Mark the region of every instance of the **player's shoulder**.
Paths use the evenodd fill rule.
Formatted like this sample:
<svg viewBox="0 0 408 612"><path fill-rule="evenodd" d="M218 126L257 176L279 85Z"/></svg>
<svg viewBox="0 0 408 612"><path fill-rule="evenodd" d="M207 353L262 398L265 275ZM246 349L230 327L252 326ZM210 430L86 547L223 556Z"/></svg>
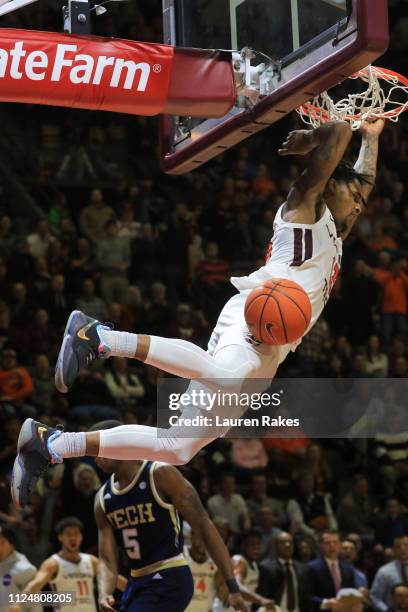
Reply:
<svg viewBox="0 0 408 612"><path fill-rule="evenodd" d="M25 554L21 553L22 552L14 551L14 556L15 554L13 566L17 571L22 571L31 568L35 567L34 566L29 560Z"/></svg>

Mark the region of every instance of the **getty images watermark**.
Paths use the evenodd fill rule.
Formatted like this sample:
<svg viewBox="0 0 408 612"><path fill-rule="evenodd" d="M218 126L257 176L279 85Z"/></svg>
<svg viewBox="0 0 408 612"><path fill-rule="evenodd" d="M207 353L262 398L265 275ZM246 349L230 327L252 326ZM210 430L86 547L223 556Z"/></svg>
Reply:
<svg viewBox="0 0 408 612"><path fill-rule="evenodd" d="M190 382L182 379L167 378L159 380L157 416L158 437L214 438L225 436L239 438L247 437L314 438L372 438L405 432L408 438L408 379L320 379L282 378L271 381L257 379L245 380L199 380Z"/></svg>
<svg viewBox="0 0 408 612"><path fill-rule="evenodd" d="M170 411L181 411L181 414L170 414L168 420L169 426L188 427L253 427L300 427L300 418L289 418L278 415L267 414L240 416L230 414L231 410L247 413L249 411L259 411L263 408L275 408L281 406L283 391L273 393L263 392L232 392L220 390L210 391L204 388L193 388L188 391L180 393L174 392L169 394L168 405ZM191 413L189 408L200 409L200 414Z"/></svg>

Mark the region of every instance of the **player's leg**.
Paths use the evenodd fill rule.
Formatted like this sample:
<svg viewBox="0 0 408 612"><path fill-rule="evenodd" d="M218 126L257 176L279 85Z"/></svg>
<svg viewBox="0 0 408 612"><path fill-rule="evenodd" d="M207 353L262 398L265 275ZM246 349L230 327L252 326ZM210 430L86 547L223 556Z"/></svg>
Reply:
<svg viewBox="0 0 408 612"><path fill-rule="evenodd" d="M138 425L126 425L116 428L99 432L72 432L63 433L28 418L23 425L18 442L18 454L13 468L12 491L13 499L18 506L23 506L28 502L29 493L37 479L50 463L60 462L65 458L87 456L97 456L114 459L138 459L159 460L178 465L186 463L202 448L225 432L219 429L194 429L194 438L189 437L189 431L179 427L163 429ZM234 371L235 366L241 363L243 354L252 367L261 372L266 360L272 378L276 372L277 362L258 353L250 347L238 345L229 345L221 348L213 358L215 362L224 364L228 371ZM202 414L200 407L190 406L183 412L183 416L193 417ZM240 386L240 380L236 380L237 390ZM224 408L219 405L218 410L222 412ZM247 408L243 406L242 413Z"/></svg>
<svg viewBox="0 0 408 612"><path fill-rule="evenodd" d="M256 376L252 362L246 358L245 350L240 352L240 359L234 363L234 369L227 367L222 361L214 359L208 352L188 341L114 331L78 311L74 311L69 318L65 331L63 343L58 358L55 376L57 390L66 393L72 385L80 368L99 357L120 356L137 359L177 376L193 379L214 379L245 378ZM231 309L230 303L242 309L243 318L243 299L238 294L227 303L220 316L220 320L228 320L228 313Z"/></svg>

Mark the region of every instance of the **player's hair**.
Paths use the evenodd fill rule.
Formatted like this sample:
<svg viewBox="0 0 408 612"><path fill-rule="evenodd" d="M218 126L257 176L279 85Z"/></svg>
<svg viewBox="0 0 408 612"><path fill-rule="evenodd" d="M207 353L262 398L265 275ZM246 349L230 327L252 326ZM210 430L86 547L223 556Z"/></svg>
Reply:
<svg viewBox="0 0 408 612"><path fill-rule="evenodd" d="M8 524L3 523L1 524L0 525L0 536L4 537L10 544L11 546L16 547L17 543L17 534L13 526Z"/></svg>
<svg viewBox="0 0 408 612"><path fill-rule="evenodd" d="M91 432L102 430L105 430L114 428L124 425L121 421L113 419L109 419L111 420L105 420L97 423L91 426L88 431Z"/></svg>
<svg viewBox="0 0 408 612"><path fill-rule="evenodd" d="M78 527L80 530L82 534L84 530L84 526L82 522L78 518L71 516L61 519L57 524L55 530L58 536L59 535L67 528L72 527Z"/></svg>
<svg viewBox="0 0 408 612"><path fill-rule="evenodd" d="M239 549L240 548L245 544L245 543L248 539L253 538L257 538L261 539L262 537L261 532L259 529L255 528L250 528L246 530L245 530L239 535L237 543Z"/></svg>
<svg viewBox="0 0 408 612"><path fill-rule="evenodd" d="M332 178L339 182L345 183L347 184L357 180L361 183L369 184L370 185L374 185L369 176L358 172L351 163L343 159L338 165L334 171L331 177Z"/></svg>

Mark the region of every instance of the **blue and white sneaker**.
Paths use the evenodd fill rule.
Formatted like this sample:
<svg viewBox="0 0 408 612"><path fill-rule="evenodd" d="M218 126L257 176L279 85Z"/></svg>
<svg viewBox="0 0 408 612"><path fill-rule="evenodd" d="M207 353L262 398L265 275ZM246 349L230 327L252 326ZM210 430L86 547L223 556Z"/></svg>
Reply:
<svg viewBox="0 0 408 612"><path fill-rule="evenodd" d="M26 506L29 501L29 497L38 479L48 468L52 464L61 463L62 459L58 454L51 451L50 446L50 442L61 435L62 430L58 428L53 428L29 418L24 421L20 432L17 447L17 456L14 463L12 475L11 488L11 493L14 504L19 508Z"/></svg>
<svg viewBox="0 0 408 612"><path fill-rule="evenodd" d="M110 329L109 325L103 325L97 320L87 316L80 311L76 310L71 313L65 329L62 345L58 357L55 373L55 384L58 390L62 393L67 393L72 386L77 376L80 369L89 364L92 360L100 358L108 358L110 353L110 347L103 342L100 332L103 329Z"/></svg>

